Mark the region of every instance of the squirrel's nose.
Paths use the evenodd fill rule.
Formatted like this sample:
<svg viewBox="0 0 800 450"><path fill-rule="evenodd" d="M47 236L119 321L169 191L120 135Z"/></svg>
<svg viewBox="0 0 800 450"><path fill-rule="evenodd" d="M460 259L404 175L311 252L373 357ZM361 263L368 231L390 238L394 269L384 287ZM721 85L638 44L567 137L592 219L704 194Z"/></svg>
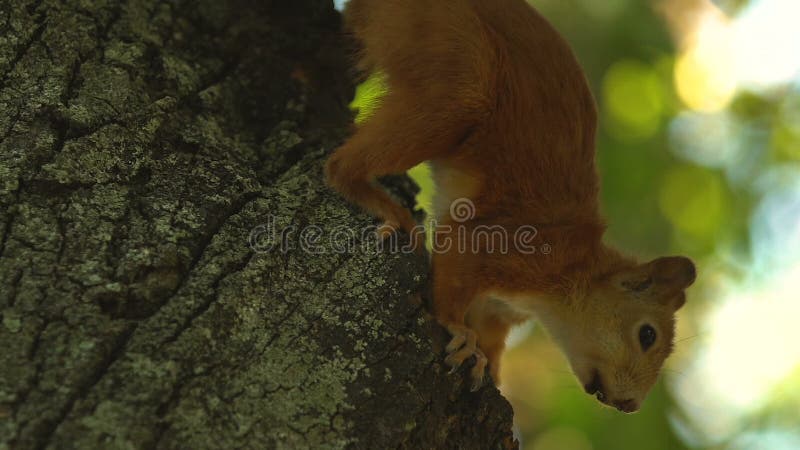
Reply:
<svg viewBox="0 0 800 450"><path fill-rule="evenodd" d="M612 402L613 406L620 411L627 413L631 413L638 410L638 406L637 402L633 399L628 399L626 400L616 401Z"/></svg>

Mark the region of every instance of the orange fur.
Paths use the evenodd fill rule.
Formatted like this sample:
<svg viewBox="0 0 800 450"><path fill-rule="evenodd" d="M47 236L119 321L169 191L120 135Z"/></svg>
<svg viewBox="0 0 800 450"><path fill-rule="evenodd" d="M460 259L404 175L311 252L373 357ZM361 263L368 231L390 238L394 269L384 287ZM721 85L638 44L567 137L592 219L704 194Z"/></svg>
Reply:
<svg viewBox="0 0 800 450"><path fill-rule="evenodd" d="M346 25L363 44L362 67L386 73L389 91L376 111L328 161L325 174L330 185L345 197L391 225L410 231L415 225L410 214L373 183L377 176L400 173L424 161L431 161L436 187L439 225L459 225L469 231L481 226L503 226L507 231L530 225L537 227L536 245L548 244L553 250L548 254L473 252L435 252L432 259L434 308L437 319L451 330L472 329L495 377L508 329L536 312L550 328L563 328L580 314L581 302L616 274L627 274L640 266L601 243L605 226L599 211L599 185L594 155L598 113L582 69L566 42L546 20L522 0L351 0L346 11ZM454 223L444 209L458 197L467 197L475 204L475 217L464 223ZM584 384L589 375L574 367ZM544 303L533 298L557 299ZM499 296L506 306L496 307Z"/></svg>

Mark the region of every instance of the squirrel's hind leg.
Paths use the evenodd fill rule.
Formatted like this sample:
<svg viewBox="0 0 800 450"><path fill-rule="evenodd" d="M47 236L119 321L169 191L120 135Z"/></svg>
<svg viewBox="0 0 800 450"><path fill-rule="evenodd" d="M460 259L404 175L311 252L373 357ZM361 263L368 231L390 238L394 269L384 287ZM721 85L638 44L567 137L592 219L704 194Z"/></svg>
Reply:
<svg viewBox="0 0 800 450"><path fill-rule="evenodd" d="M472 356L476 356L476 362L470 371L472 382L471 390L475 391L484 385L484 374L488 361L482 350L477 345L480 337L476 331L465 324L466 312L475 299L479 291L478 278L459 271L465 267L447 259L460 257L456 251L445 253L433 253L433 291L434 313L438 322L445 327L452 337L445 350L447 354L445 362L451 369L451 373L459 369L464 362Z"/></svg>
<svg viewBox="0 0 800 450"><path fill-rule="evenodd" d="M474 314L470 312L468 320L469 325L474 328L479 337L478 342L478 346L484 353L488 361L489 370L493 381L498 386L500 382L499 370L500 368L500 359L502 354L505 349L505 341L511 329L512 324L505 320L485 310L481 310L478 314Z"/></svg>

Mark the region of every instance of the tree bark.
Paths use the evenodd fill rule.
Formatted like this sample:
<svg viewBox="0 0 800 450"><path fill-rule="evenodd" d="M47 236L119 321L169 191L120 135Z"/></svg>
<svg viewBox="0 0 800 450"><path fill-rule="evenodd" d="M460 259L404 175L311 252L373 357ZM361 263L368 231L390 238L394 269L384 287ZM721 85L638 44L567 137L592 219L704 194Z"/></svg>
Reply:
<svg viewBox="0 0 800 450"><path fill-rule="evenodd" d="M342 141L352 121L346 105L353 89L338 15L329 1L163 0L8 0L0 3L0 432L0 449L77 448L476 448L514 448L511 408L492 385L470 394L463 372L448 376L441 360L445 334L412 298L426 283L428 268L420 256L359 246L350 252L336 251L325 238L335 232L363 230L373 222L323 186L321 169L325 156ZM408 195L408 181L393 181L398 193Z"/></svg>

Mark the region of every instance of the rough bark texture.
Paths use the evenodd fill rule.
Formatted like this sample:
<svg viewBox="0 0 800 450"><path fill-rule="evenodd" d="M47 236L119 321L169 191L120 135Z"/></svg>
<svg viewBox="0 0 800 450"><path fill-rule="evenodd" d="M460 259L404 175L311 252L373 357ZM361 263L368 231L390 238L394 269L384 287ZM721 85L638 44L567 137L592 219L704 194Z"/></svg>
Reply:
<svg viewBox="0 0 800 450"><path fill-rule="evenodd" d="M445 335L408 296L424 286L428 269L418 256L365 249L340 254L310 239L319 255L301 249L300 226L319 225L318 231L360 230L372 222L325 188L320 174L323 158L342 140L351 119L346 106L352 90L339 31L339 18L329 1L109 0L7 0L0 3L0 425L0 449L69 448L513 448L510 407L493 386L469 394L461 374L447 375L440 359ZM295 226L299 233L286 235L287 252L273 245L262 227L271 220L276 230Z"/></svg>

